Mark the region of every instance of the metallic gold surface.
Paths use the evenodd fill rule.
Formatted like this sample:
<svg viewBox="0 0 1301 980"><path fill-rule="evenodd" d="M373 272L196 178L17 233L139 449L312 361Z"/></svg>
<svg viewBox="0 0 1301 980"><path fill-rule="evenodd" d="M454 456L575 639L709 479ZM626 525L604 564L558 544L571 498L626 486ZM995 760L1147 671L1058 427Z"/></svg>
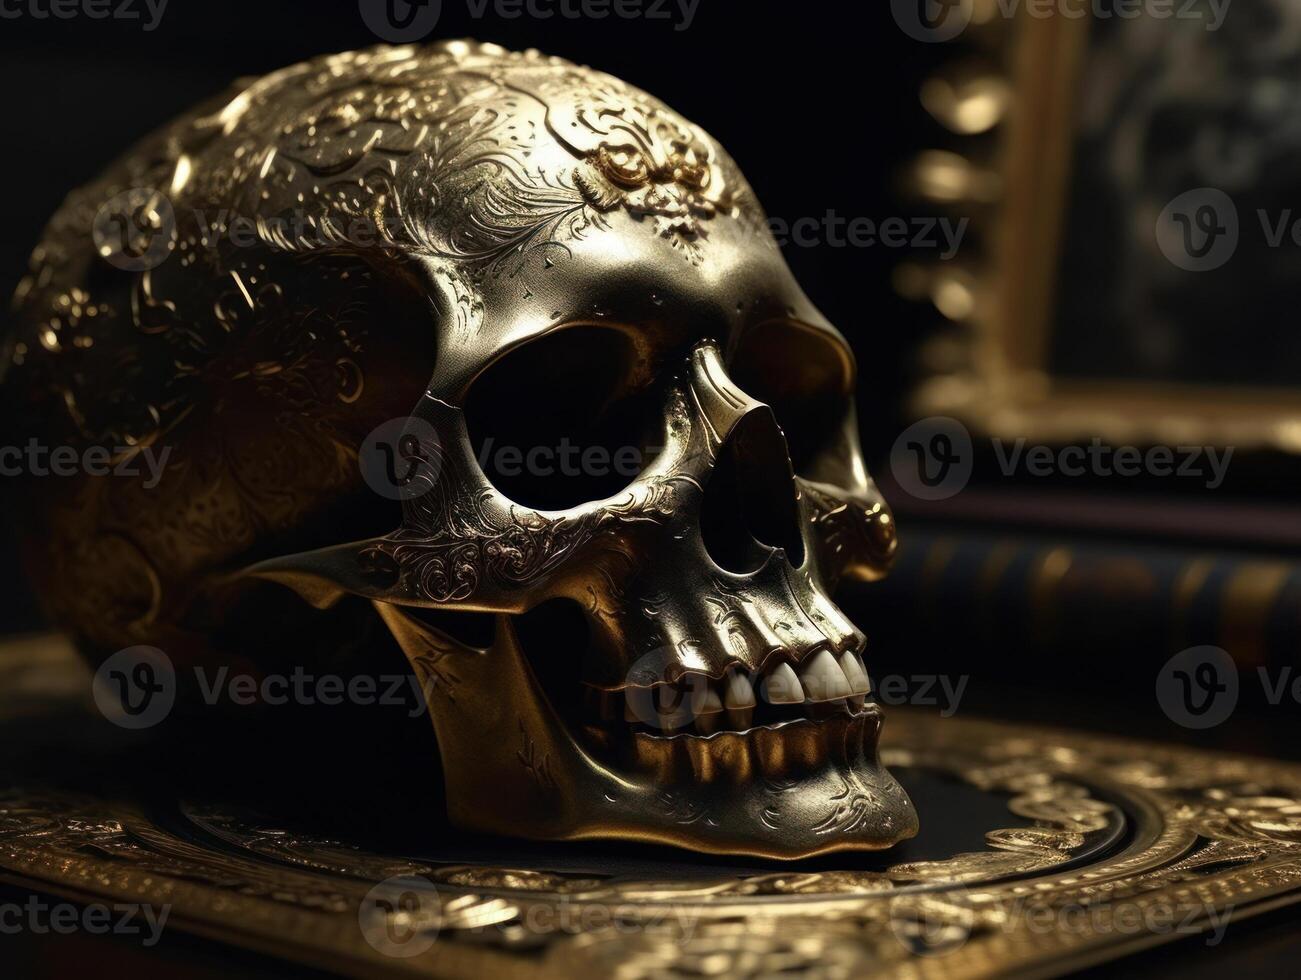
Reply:
<svg viewBox="0 0 1301 980"><path fill-rule="evenodd" d="M903 861L886 854L849 854L811 864L768 863L741 869L660 850L606 871L592 852L554 844L514 863L454 857L482 845L446 841L441 858L374 852L213 799L153 806L46 784L38 777L0 793L0 873L12 883L88 901L168 905L168 928L351 975L557 977L852 976L952 977L1056 975L1180 938L1221 935L1227 925L1301 898L1301 766L1063 731L954 719L935 719L901 711L887 741L885 759L910 784L924 773L971 796L961 813L933 813L916 844L930 853ZM10 738L18 731L10 705L26 711L41 690L50 704L66 703L76 663L30 644L0 649L0 680L29 694L0 703L0 729ZM983 846L945 848L932 833L987 822Z"/></svg>
<svg viewBox="0 0 1301 980"><path fill-rule="evenodd" d="M908 797L877 761L878 709L870 707L859 657L866 640L828 597L841 578L879 579L890 566L896 532L888 509L865 470L853 422L854 358L793 280L737 165L706 133L646 94L592 69L472 42L376 49L311 60L239 86L138 146L56 215L18 294L18 329L8 340L6 397L43 443L110 447L124 460L166 448L171 454L155 488L138 479L75 477L27 493L23 526L34 579L56 620L94 660L136 643L157 646L183 665L246 658L263 665L322 661L363 646L376 612L431 692L449 810L458 827L556 840L615 836L706 851L793 858L842 850L887 848L917 831ZM646 396L641 425L658 451L621 492L556 511L525 506L492 483L477 459L467 407L480 380L507 356L573 329L619 336L619 394ZM365 436L394 417L407 415L403 459L428 465L398 504L365 490L356 456ZM731 494L717 510L734 521L756 515L774 533L740 532L743 559L726 565L705 545L706 494ZM554 599L576 604L590 644L557 634L524 643L516 619ZM482 649L455 639L421 612L495 615L495 640ZM533 400L505 391L497 411L541 416L570 393L555 387ZM576 666L561 699L546 690L547 663ZM337 618L315 627L292 591ZM737 468L736 490L718 490L723 460ZM560 368L539 354L531 370L544 377ZM565 706L595 704L593 718Z"/></svg>

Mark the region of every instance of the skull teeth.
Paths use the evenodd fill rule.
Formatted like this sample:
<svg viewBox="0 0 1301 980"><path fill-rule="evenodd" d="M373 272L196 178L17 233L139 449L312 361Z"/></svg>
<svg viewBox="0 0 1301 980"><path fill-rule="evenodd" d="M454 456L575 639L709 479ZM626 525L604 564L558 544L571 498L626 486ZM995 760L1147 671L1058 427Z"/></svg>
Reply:
<svg viewBox="0 0 1301 980"><path fill-rule="evenodd" d="M733 731L740 732L746 731L753 726L754 706L728 709L726 713L728 728Z"/></svg>
<svg viewBox="0 0 1301 980"><path fill-rule="evenodd" d="M858 655L846 650L838 659L838 664L845 676L852 694L861 696L870 693L870 685L868 676Z"/></svg>
<svg viewBox="0 0 1301 980"><path fill-rule="evenodd" d="M715 686L711 684L698 685L698 689L692 692L692 709L697 716L706 715L713 715L723 712L724 706L719 692Z"/></svg>
<svg viewBox="0 0 1301 980"><path fill-rule="evenodd" d="M800 679L807 701L824 702L848 698L853 692L845 673L829 650L823 649L810 657L801 665Z"/></svg>
<svg viewBox="0 0 1301 980"><path fill-rule="evenodd" d="M726 709L732 709L753 708L756 704L755 695L749 676L743 669L735 668L727 673L723 679L724 693L723 698Z"/></svg>
<svg viewBox="0 0 1301 980"><path fill-rule="evenodd" d="M769 702L775 704L794 704L803 702L805 698L805 693L795 673L787 663L781 663L768 675L764 689Z"/></svg>
<svg viewBox="0 0 1301 980"><path fill-rule="evenodd" d="M837 654L825 648L807 655L797 668L783 660L772 664L763 674L753 676L741 667L732 667L717 681L700 674L688 674L678 682L628 688L621 692L602 692L588 701L600 706L599 721L608 723L621 714L626 724L654 735L669 736L680 734L707 736L723 731L744 732L759 724L804 717L823 718L842 712L853 714L863 709L871 686L860 656L850 650Z"/></svg>

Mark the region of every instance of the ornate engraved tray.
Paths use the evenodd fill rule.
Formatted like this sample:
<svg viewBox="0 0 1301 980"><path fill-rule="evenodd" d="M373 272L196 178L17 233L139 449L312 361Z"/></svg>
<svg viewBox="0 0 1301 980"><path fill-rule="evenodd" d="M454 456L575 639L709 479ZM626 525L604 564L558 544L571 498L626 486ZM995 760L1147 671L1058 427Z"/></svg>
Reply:
<svg viewBox="0 0 1301 980"><path fill-rule="evenodd" d="M885 729L887 762L913 796L923 818L920 837L890 851L785 865L731 862L662 849L461 840L445 830L426 846L391 854L314 832L310 821L281 819L222 799L161 799L78 789L56 773L80 712L89 717L88 676L62 645L47 640L12 643L0 650L0 717L5 733L0 801L0 873L9 884L84 901L169 905L168 928L348 975L580 977L909 976L1043 975L1060 973L1196 934L1218 935L1229 923L1301 898L1301 766L1062 732L892 710ZM40 733L53 730L65 745L43 751Z"/></svg>

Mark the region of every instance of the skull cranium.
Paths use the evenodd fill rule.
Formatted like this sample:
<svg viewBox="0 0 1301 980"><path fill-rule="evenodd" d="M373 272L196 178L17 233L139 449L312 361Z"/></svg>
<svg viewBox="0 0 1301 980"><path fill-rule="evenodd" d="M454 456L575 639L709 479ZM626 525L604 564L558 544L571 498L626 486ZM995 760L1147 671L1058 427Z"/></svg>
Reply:
<svg viewBox="0 0 1301 980"><path fill-rule="evenodd" d="M92 652L142 640L205 652L200 613L231 580L283 583L319 609L359 599L371 604L429 688L451 819L466 828L547 839L623 838L790 859L845 848L883 848L916 832L912 804L875 758L880 710L864 701L863 636L828 597L840 579L883 576L895 550L891 515L865 471L854 427L852 354L794 282L737 167L707 135L649 96L603 74L535 54L456 42L333 56L280 71L175 124L70 203L54 223L21 298L24 320L10 343L9 389L23 405L61 405L48 436L124 446L176 445L176 456L157 488L85 482L38 505L36 522L63 557L35 561L57 613ZM175 219L168 261L94 286L96 256L77 256L74 235L106 196L146 184L165 193ZM367 512L354 526L378 529L394 504L363 490L352 455L365 433L418 399L388 458L404 466L400 528L349 541L334 514ZM556 447L572 437L584 448L575 480L505 473L484 446ZM447 623L474 612L495 617L490 642L460 640ZM627 449L638 464L614 482L587 473ZM255 241L231 244L232 215L251 217Z"/></svg>

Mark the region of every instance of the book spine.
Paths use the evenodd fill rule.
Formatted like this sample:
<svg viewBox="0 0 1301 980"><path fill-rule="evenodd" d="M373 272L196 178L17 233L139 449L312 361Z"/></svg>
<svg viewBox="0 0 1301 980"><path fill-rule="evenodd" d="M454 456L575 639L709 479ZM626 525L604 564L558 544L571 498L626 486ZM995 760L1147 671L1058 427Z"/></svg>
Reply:
<svg viewBox="0 0 1301 980"><path fill-rule="evenodd" d="M882 582L855 591L851 601L870 628L873 641L905 649L908 644L961 644L966 651L1003 658L1006 663L1032 666L1036 658L1073 656L1108 665L1134 660L1162 662L1176 651L1210 644L1227 650L1241 668L1297 666L1301 661L1301 563L1291 559L1180 548L1020 537L993 533L913 528L902 540L895 570Z"/></svg>

